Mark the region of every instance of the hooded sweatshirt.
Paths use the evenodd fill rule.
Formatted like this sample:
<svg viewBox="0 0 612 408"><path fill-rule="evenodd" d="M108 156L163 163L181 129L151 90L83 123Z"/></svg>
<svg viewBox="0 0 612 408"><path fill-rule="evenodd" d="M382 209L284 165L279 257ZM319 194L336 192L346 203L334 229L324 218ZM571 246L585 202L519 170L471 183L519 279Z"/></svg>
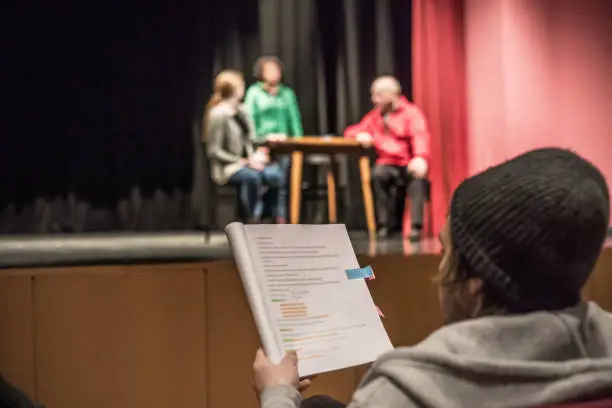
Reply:
<svg viewBox="0 0 612 408"><path fill-rule="evenodd" d="M470 408L485 407L508 408L524 408L607 397L612 397L612 316L593 303L584 303L572 308L557 312L536 312L524 315L484 317L445 326L414 347L400 348L383 356L376 361L354 395L348 408L409 408L413 407ZM280 386L267 389L262 394L262 408L297 408L300 403L300 395L292 387Z"/></svg>
<svg viewBox="0 0 612 408"><path fill-rule="evenodd" d="M373 143L378 156L376 163L380 165L406 166L412 158L417 156L425 159L429 159L430 147L430 138L425 119L423 114L417 107L402 96L393 111L383 116L379 107L374 108L359 123L347 128L344 133L345 137L354 138L361 133L369 133L373 138Z"/></svg>

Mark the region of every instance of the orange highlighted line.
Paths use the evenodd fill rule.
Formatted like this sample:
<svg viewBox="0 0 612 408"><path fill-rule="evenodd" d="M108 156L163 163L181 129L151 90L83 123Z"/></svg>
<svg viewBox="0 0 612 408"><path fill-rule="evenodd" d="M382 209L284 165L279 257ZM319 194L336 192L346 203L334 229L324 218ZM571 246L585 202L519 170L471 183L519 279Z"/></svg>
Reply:
<svg viewBox="0 0 612 408"><path fill-rule="evenodd" d="M291 307L281 308L281 311L285 312L288 311L303 311L307 310L307 307L305 306L299 306L301 307L295 306L297 307Z"/></svg>
<svg viewBox="0 0 612 408"><path fill-rule="evenodd" d="M304 303L283 303L279 305L281 308L292 307L298 307L303 306L301 307L306 307L306 304Z"/></svg>

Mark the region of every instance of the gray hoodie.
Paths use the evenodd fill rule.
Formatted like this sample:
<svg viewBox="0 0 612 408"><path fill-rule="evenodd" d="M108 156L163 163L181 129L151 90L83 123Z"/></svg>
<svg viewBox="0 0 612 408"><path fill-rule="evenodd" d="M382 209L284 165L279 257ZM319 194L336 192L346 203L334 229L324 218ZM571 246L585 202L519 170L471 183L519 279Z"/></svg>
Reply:
<svg viewBox="0 0 612 408"><path fill-rule="evenodd" d="M585 303L573 308L558 312L538 312L525 315L484 317L442 327L415 347L399 348L383 356L376 361L354 395L348 408L470 407L515 407L526 408L605 396L612 397L612 316L593 303ZM282 386L266 389L262 395L262 408L297 408L300 403L300 396L293 388Z"/></svg>

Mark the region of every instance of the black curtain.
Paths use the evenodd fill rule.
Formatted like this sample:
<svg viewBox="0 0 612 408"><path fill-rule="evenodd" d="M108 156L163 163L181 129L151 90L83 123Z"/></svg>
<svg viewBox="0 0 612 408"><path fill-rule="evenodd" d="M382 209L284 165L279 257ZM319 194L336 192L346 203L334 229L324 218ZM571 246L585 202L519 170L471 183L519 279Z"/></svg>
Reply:
<svg viewBox="0 0 612 408"><path fill-rule="evenodd" d="M279 55L285 66L284 81L296 91L302 114L305 133L309 135L341 135L345 127L356 122L371 108L369 91L372 80L378 75L391 74L401 80L406 96L411 97L412 83L411 52L411 0L227 0L217 4L215 12L218 18L214 27L215 39L213 73L228 67L242 71L249 82L256 80L251 74L253 63L262 54ZM340 185L344 187L345 212L340 217L350 228L359 229L365 228L365 221L359 175L355 160L345 157ZM211 91L209 87L202 87L203 93L194 123L199 123L202 107ZM202 200L206 200L206 191L197 187L203 185L196 173L194 194ZM199 132L194 132L195 141Z"/></svg>
<svg viewBox="0 0 612 408"><path fill-rule="evenodd" d="M411 87L410 50L411 17L409 0L229 0L219 1L187 0L178 5L169 1L149 2L132 0L103 2L94 0L87 2L42 3L33 9L23 2L1 7L0 32L4 40L2 72L2 147L0 151L0 169L4 182L0 191L0 233L123 230L167 230L192 228L207 192L201 188L204 169L198 165L198 143L202 110L210 93L213 76L224 67L242 70L250 83L252 65L259 54L277 54L286 64L285 80L298 94L306 134L340 134L345 126L358 120L369 108L369 84L376 75L387 73L397 75L409 96ZM348 219L355 220L353 227L362 227L361 195L355 165L346 160Z"/></svg>
<svg viewBox="0 0 612 408"><path fill-rule="evenodd" d="M189 226L189 193L192 170L192 148L189 140L195 71L193 64L194 28L197 24L196 1L187 0L178 7L172 2L133 1L93 1L11 2L0 7L0 28L3 41L1 72L2 89L0 171L3 181L0 191L0 233L81 231L136 229L181 229Z"/></svg>

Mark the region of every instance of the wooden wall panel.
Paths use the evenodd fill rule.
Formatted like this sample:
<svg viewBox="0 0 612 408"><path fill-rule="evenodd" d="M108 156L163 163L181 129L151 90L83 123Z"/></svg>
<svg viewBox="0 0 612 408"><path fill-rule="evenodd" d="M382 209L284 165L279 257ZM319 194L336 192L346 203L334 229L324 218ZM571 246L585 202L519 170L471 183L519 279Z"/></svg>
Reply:
<svg viewBox="0 0 612 408"><path fill-rule="evenodd" d="M328 395L339 401L346 403L350 402L351 397L356 389L356 368L351 368L335 372L323 374L315 378L312 387L303 395L306 397L314 395Z"/></svg>
<svg viewBox="0 0 612 408"><path fill-rule="evenodd" d="M32 287L32 276L23 276L0 275L0 373L9 381L31 396L35 397L35 372L34 349L33 312Z"/></svg>
<svg viewBox="0 0 612 408"><path fill-rule="evenodd" d="M360 260L361 266L372 265L376 278L368 282L374 301L381 309L385 315L384 324L394 346L409 346L418 343L443 324L442 314L438 302L436 285L432 282L432 278L437 270L440 256L423 255L406 258L401 256L391 256Z"/></svg>
<svg viewBox="0 0 612 408"><path fill-rule="evenodd" d="M440 257L428 255L405 257L398 255L372 258L368 257L360 257L359 261L361 266L371 265L377 278L368 282L374 302L381 308L385 316L383 323L394 347L410 346L418 343L443 324L443 320L437 297L437 289L432 279L438 267ZM359 385L363 377L367 372L370 366L360 366L355 369L355 388Z"/></svg>
<svg viewBox="0 0 612 408"><path fill-rule="evenodd" d="M254 408L258 406L252 387L252 365L255 352L260 343L251 313L236 268L231 261L220 261L209 265L207 272L207 288L208 342L211 352L209 358L209 388L210 392L209 407L250 407ZM345 370L318 376L308 395L324 393L346 402L355 388L355 375L353 370Z"/></svg>
<svg viewBox="0 0 612 408"><path fill-rule="evenodd" d="M209 407L229 407L254 408L258 406L252 387L252 363L259 341L252 316L235 267L231 261L219 261L207 265L207 278L206 307L208 326L208 346L210 350L208 363L209 373Z"/></svg>
<svg viewBox="0 0 612 408"><path fill-rule="evenodd" d="M111 266L40 269L5 271L0 280L0 371L18 386L50 408L107 408L193 406L211 408L240 407L258 407L251 388L252 362L259 340L237 271L231 260L203 264ZM374 299L386 315L384 324L395 346L409 346L417 343L443 324L435 287L431 280L438 266L439 256L429 255L407 257L399 256L362 257L359 264L373 266L377 278L368 283ZM363 366L317 377L308 395L325 393L347 403L367 367ZM595 301L612 311L612 249L603 253L585 290L585 298Z"/></svg>
<svg viewBox="0 0 612 408"><path fill-rule="evenodd" d="M79 273L78 267L71 270L75 273L37 276L35 288L35 308L37 327L36 343L39 399L49 408L128 408L207 407L206 371L205 290L205 278L202 266L195 266L163 272L155 266L125 267L109 267L96 273Z"/></svg>

